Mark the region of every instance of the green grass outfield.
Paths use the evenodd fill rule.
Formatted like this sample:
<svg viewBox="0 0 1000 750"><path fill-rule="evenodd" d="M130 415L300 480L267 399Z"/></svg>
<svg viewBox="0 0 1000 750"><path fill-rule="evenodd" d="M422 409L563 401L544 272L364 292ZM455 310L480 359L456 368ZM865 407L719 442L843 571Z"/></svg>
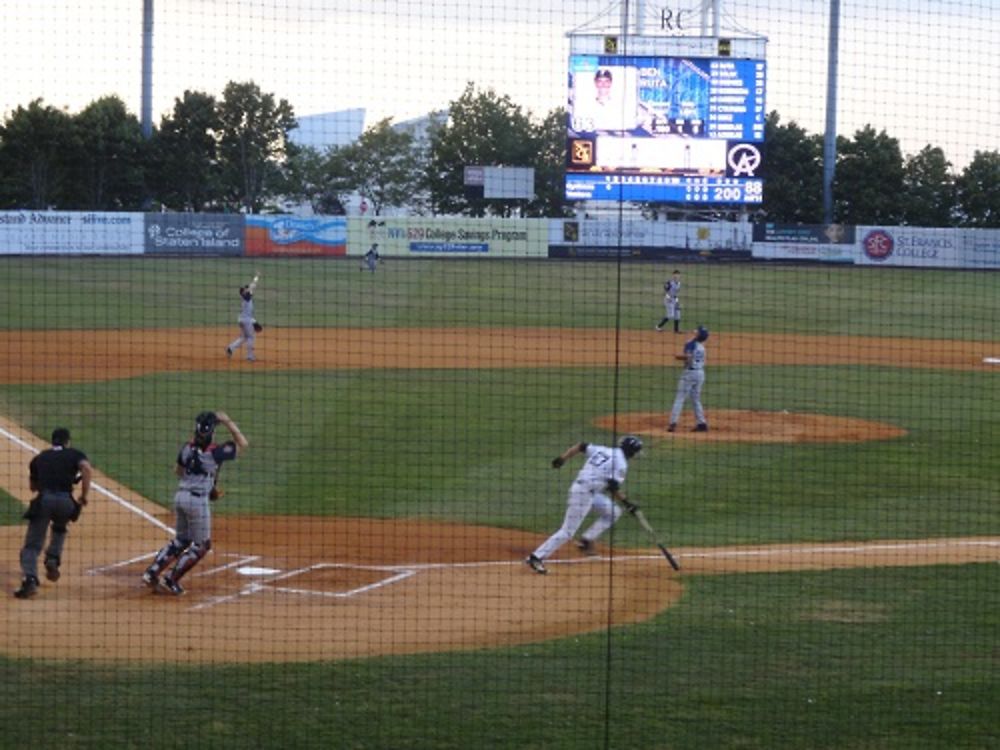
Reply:
<svg viewBox="0 0 1000 750"><path fill-rule="evenodd" d="M1000 744L995 708L1000 702L1000 565L689 578L681 603L647 624L512 649L302 665L107 667L0 659L0 747L696 748L985 748ZM225 474L228 496L215 512L432 518L549 532L559 524L574 466L554 473L547 461L575 440L611 440L590 422L602 413L668 410L676 384L676 368L637 367L621 369L287 371L174 373L76 385L0 385L0 412L42 436L64 422L101 470L165 506L174 493L169 465L197 410L222 407L236 419L254 444L246 459ZM649 441L647 455L633 465L627 486L673 546L1000 535L998 372L862 367L712 366L710 338L705 407L799 411L873 419L904 427L908 435L886 442L827 445L769 445ZM661 285L674 265L523 261L387 261L374 276L359 272L357 261L0 258L0 329L122 329L235 325L237 287L261 270L256 312L272 337L284 326L531 326L651 329L663 313ZM714 330L928 338L1000 342L1000 274L835 267L683 264L685 326L704 323ZM0 523L20 523L16 502L0 494ZM616 526L615 543L644 544L632 523ZM666 333L656 340L678 349L682 339Z"/></svg>

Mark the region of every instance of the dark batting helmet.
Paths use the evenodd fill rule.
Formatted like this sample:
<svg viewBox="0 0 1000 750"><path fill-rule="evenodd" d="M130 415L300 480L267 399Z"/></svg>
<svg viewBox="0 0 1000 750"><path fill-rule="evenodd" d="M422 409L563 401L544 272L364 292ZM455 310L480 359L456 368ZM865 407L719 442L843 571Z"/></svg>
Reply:
<svg viewBox="0 0 1000 750"><path fill-rule="evenodd" d="M643 447L642 441L637 437L629 435L622 438L619 445L627 458L631 458L640 452Z"/></svg>
<svg viewBox="0 0 1000 750"><path fill-rule="evenodd" d="M195 442L200 446L206 446L211 443L215 427L218 423L218 419L215 413L211 411L205 411L198 414L196 418L195 431Z"/></svg>
<svg viewBox="0 0 1000 750"><path fill-rule="evenodd" d="M698 342L703 342L707 340L709 336L709 330L703 326L699 326L696 333L696 337L695 337Z"/></svg>

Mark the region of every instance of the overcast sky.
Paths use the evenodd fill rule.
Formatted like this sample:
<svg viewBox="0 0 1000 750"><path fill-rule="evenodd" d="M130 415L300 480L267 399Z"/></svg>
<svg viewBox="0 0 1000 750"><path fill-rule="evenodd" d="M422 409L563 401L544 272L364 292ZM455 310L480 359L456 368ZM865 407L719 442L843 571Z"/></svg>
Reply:
<svg viewBox="0 0 1000 750"><path fill-rule="evenodd" d="M619 28L621 3L585 0L157 0L155 18L153 111L157 124L187 88L219 95L227 82L253 80L264 89L290 101L299 116L359 107L367 109L369 123L387 115L402 120L445 107L470 81L506 95L539 117L565 103L569 31L608 32ZM975 149L1000 149L1000 0L841 0L838 131L848 136L867 123L900 139L905 154L914 153L927 144L940 146L955 165L964 167ZM140 112L141 78L142 0L0 0L0 115L41 96L46 103L75 112L101 95L118 94L137 116ZM722 25L725 35L767 37L768 79L767 108L815 133L822 133L825 117L829 0L722 0ZM645 3L644 23L648 32L658 30L661 15L669 12L691 30L699 28L698 0Z"/></svg>

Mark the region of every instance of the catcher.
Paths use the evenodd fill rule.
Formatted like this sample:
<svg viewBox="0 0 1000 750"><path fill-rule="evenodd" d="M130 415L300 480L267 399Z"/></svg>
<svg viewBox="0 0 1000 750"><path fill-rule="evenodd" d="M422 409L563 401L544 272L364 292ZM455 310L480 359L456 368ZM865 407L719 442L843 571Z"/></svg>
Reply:
<svg viewBox="0 0 1000 750"><path fill-rule="evenodd" d="M260 274L255 274L251 282L239 288L239 294L241 301L241 307L237 322L241 333L234 341L227 346L226 353L228 357L232 357L234 351L246 342L247 348L247 361L252 362L256 360L255 353L255 342L256 334L262 332L263 326L254 318L254 305L253 296L260 278Z"/></svg>
<svg viewBox="0 0 1000 750"><path fill-rule="evenodd" d="M204 411L197 415L193 439L181 446L174 469L179 481L174 500L176 519L176 536L157 553L153 562L142 575L142 582L151 589L177 596L185 593L179 580L198 563L211 549L211 512L209 502L225 494L217 484L219 472L224 462L236 459L240 452L247 449L248 442L232 419L223 412ZM233 439L220 445L213 442L214 432L219 423L224 424ZM172 564L172 568L167 575L159 576Z"/></svg>

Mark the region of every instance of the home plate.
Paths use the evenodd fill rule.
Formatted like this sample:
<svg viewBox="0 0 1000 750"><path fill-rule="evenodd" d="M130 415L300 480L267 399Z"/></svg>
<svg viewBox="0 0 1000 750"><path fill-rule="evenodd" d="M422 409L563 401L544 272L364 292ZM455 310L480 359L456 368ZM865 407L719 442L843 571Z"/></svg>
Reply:
<svg viewBox="0 0 1000 750"><path fill-rule="evenodd" d="M984 363L989 364L1000 364L1000 357L985 357L983 360Z"/></svg>
<svg viewBox="0 0 1000 750"><path fill-rule="evenodd" d="M278 569L252 566L244 566L237 568L237 572L242 575L249 576L267 576L276 574L282 572Z"/></svg>

